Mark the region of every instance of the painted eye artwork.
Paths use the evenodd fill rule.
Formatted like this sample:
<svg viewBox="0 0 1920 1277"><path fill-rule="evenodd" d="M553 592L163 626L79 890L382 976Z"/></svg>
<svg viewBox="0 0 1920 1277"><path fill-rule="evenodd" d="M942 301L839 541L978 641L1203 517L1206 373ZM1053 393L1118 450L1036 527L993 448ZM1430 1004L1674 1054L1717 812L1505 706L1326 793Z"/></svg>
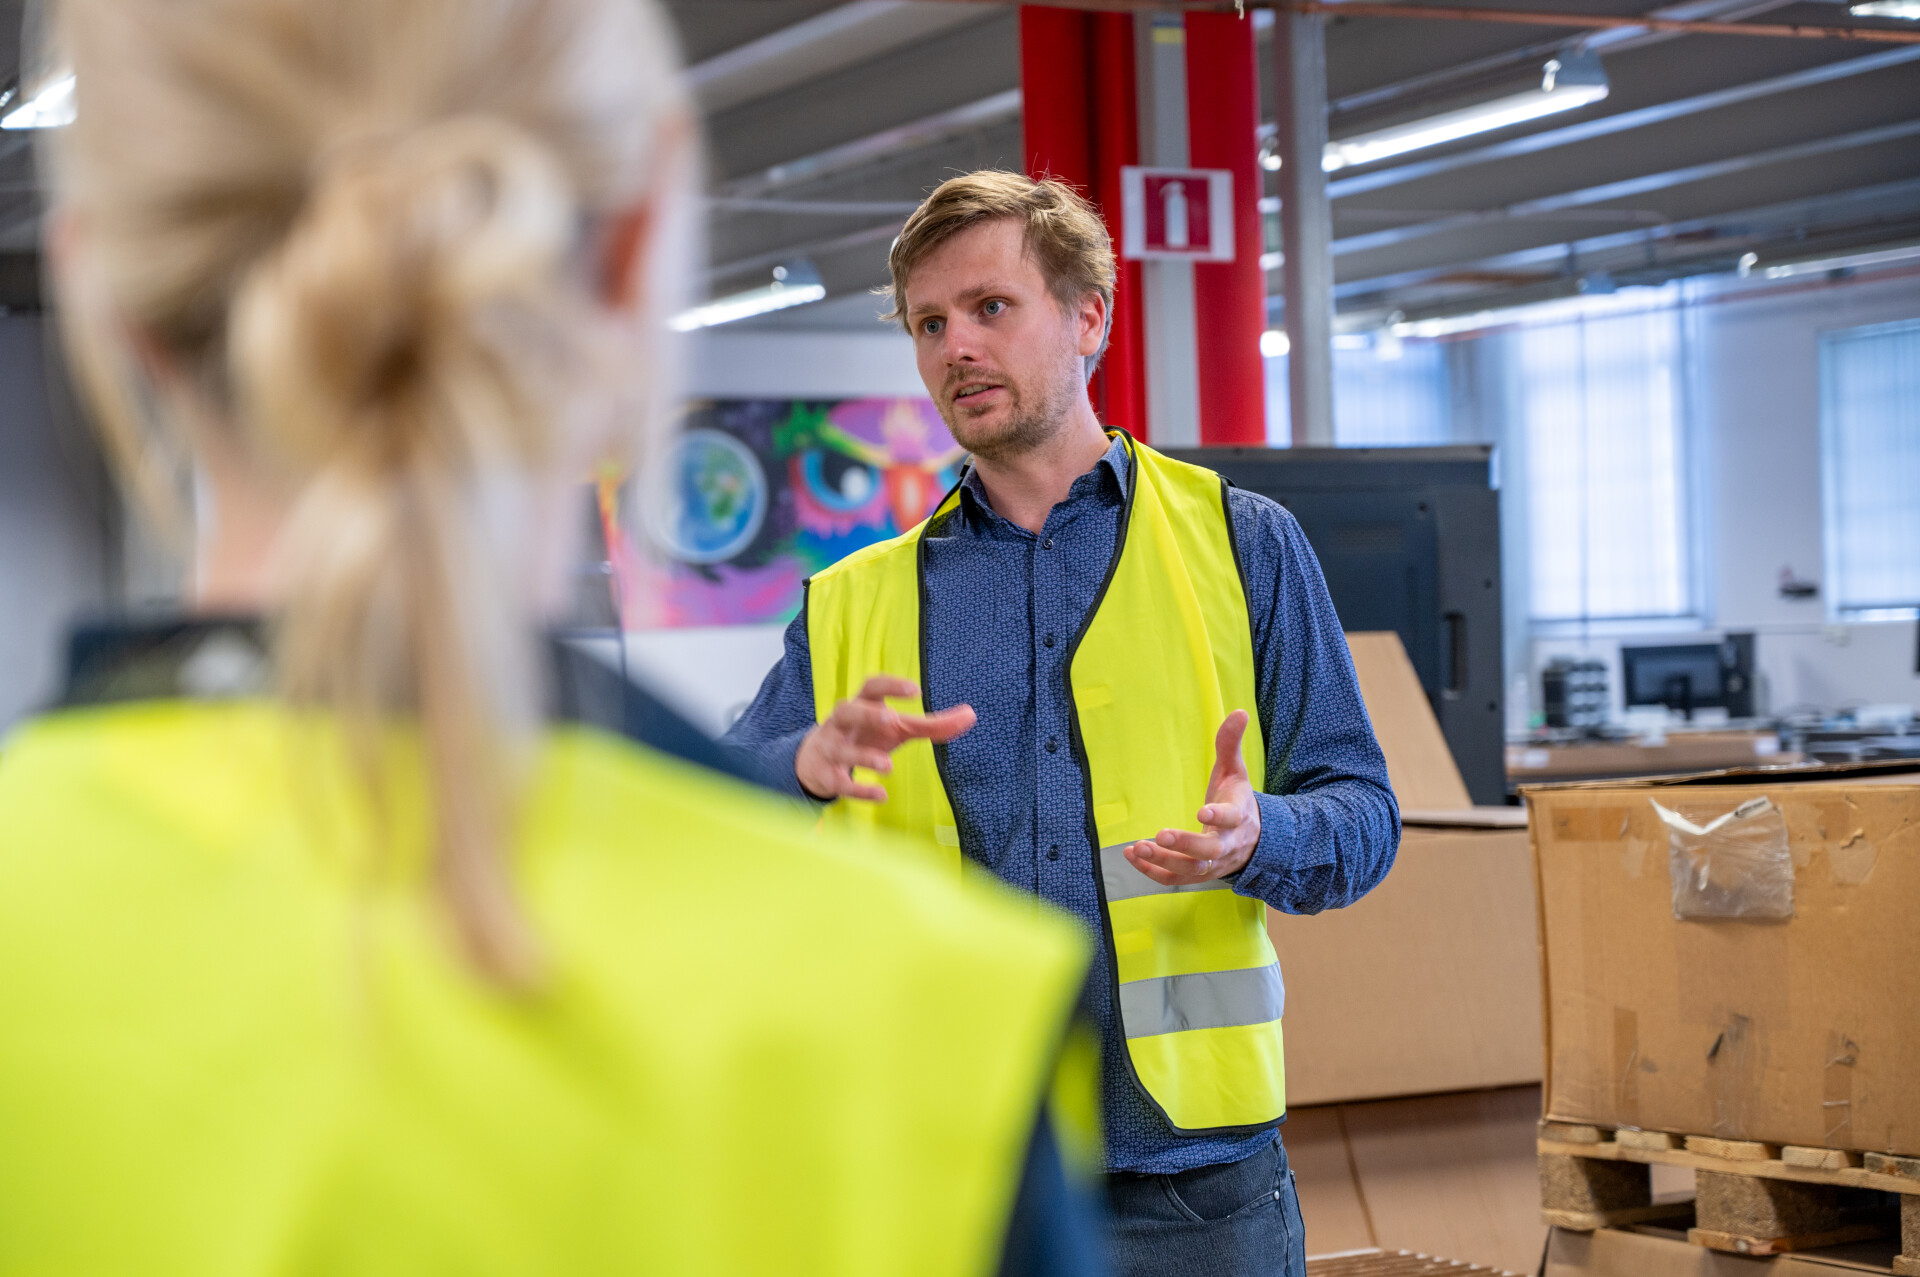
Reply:
<svg viewBox="0 0 1920 1277"><path fill-rule="evenodd" d="M824 447L807 450L798 457L802 481L801 492L811 508L853 517L859 523L877 522L873 508L883 495L881 469L859 458Z"/></svg>
<svg viewBox="0 0 1920 1277"><path fill-rule="evenodd" d="M794 492L800 544L822 567L865 545L911 528L928 515L954 481L961 454L929 400L873 400L844 401L812 414L796 414L786 438L792 449L789 481Z"/></svg>
<svg viewBox="0 0 1920 1277"><path fill-rule="evenodd" d="M806 577L858 549L918 525L956 482L964 455L927 399L862 399L842 401L715 400L692 407L665 458L655 496L631 518L625 508L628 493L617 475L601 479L598 510L607 558L585 570L609 574L615 611L628 629L784 622L798 610Z"/></svg>

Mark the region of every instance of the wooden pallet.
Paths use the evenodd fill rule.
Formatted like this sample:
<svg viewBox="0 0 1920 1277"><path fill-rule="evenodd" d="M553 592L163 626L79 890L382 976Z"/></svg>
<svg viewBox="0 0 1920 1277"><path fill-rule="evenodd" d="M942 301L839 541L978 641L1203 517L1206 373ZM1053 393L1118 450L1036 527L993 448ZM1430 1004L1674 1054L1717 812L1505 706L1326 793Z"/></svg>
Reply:
<svg viewBox="0 0 1920 1277"><path fill-rule="evenodd" d="M1920 1159L1869 1152L1798 1147L1544 1120L1538 1142L1543 1209L1547 1223L1580 1231L1694 1215L1689 1240L1716 1250L1760 1256L1900 1234L1903 1250L1893 1269L1906 1277L1920 1277ZM1678 1165L1696 1172L1694 1201L1664 1206L1651 1202L1650 1165ZM1890 1209L1864 1190L1897 1194L1898 1210Z"/></svg>
<svg viewBox="0 0 1920 1277"><path fill-rule="evenodd" d="M1403 1250L1385 1251L1375 1249L1327 1256L1310 1256L1307 1260L1307 1277L1470 1277L1475 1274L1484 1277L1521 1277L1507 1271Z"/></svg>

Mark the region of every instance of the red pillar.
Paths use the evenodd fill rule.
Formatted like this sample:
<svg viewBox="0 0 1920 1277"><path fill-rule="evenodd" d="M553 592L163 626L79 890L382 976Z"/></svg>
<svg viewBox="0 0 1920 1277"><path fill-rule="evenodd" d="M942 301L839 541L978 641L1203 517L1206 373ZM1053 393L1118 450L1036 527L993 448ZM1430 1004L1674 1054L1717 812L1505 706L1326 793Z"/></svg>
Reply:
<svg viewBox="0 0 1920 1277"><path fill-rule="evenodd" d="M1132 16L1124 13L1097 13L1024 4L1021 8L1021 74L1023 94L1024 160L1029 175L1054 177L1075 186L1099 208L1117 245L1120 202L1119 168L1138 162ZM1089 390L1096 410L1106 424L1123 427L1145 439L1145 359L1139 263L1118 262L1114 314L1107 355Z"/></svg>
<svg viewBox="0 0 1920 1277"><path fill-rule="evenodd" d="M1090 78L1093 72L1088 12L1023 4L1020 10L1021 83L1023 98L1023 157L1026 171L1033 177L1052 176L1084 190L1090 189L1093 172Z"/></svg>
<svg viewBox="0 0 1920 1277"><path fill-rule="evenodd" d="M1229 13L1187 13L1186 32L1190 164L1195 168L1231 169L1234 183L1234 261L1194 265L1201 436L1204 445L1266 443L1264 374L1258 343L1265 324L1265 280L1258 262L1265 246L1258 204L1262 183L1257 161L1258 97L1257 60L1252 23Z"/></svg>

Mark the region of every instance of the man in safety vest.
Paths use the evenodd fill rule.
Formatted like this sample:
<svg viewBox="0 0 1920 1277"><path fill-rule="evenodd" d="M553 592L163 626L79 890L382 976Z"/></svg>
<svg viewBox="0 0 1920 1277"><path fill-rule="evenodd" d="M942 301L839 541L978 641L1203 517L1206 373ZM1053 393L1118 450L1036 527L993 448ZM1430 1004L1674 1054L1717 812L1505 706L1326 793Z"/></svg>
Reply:
<svg viewBox="0 0 1920 1277"><path fill-rule="evenodd" d="M1115 272L1110 238L1094 210L1064 185L988 170L944 182L908 221L890 255L895 313L912 335L921 378L972 466L927 522L816 574L780 662L726 740L826 807L829 825L889 827L918 836L929 855L980 867L1079 916L1101 946L1087 1000L1104 1036L1103 1102L1115 1268L1127 1274L1303 1274L1305 1243L1278 1125L1284 1116L1281 973L1264 926L1267 907L1303 914L1351 903L1385 876L1398 842L1398 814L1337 619L1307 540L1283 508L1101 426L1085 387L1107 338Z"/></svg>

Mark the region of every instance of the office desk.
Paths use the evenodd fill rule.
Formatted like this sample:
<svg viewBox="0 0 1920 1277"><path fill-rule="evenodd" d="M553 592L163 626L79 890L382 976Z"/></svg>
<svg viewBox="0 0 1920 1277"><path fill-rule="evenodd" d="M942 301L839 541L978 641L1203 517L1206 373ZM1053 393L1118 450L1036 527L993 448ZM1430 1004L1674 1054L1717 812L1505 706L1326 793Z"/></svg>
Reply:
<svg viewBox="0 0 1920 1277"><path fill-rule="evenodd" d="M1759 764L1785 764L1803 761L1803 755L1781 750L1778 733L1770 729L1669 732L1663 744L1651 745L1632 740L1565 743L1509 744L1506 749L1506 766L1509 788L1531 783L1677 774Z"/></svg>

